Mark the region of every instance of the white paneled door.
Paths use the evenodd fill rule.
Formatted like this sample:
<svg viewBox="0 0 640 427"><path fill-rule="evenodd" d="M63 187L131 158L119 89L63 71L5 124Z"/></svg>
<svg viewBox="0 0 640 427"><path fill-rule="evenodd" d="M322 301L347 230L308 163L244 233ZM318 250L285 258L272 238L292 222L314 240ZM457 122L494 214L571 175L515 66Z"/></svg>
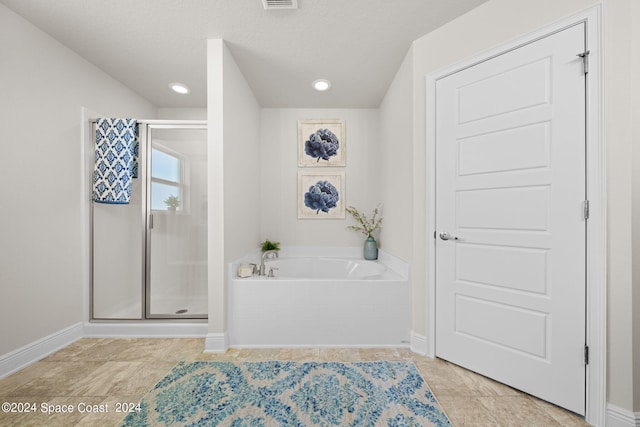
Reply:
<svg viewBox="0 0 640 427"><path fill-rule="evenodd" d="M586 245L585 184L585 65L581 56L585 48L585 24L578 24L445 77L436 82L436 319L436 355L578 413L585 414L585 304L586 296L585 255Z"/></svg>

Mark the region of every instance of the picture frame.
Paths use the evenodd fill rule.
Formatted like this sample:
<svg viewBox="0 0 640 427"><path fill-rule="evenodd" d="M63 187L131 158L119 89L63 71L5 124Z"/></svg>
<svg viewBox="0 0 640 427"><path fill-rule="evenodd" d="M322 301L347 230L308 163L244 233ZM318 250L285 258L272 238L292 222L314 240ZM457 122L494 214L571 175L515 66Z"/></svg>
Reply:
<svg viewBox="0 0 640 427"><path fill-rule="evenodd" d="M342 170L324 170L320 171L312 170L298 170L298 219L345 219L345 172Z"/></svg>
<svg viewBox="0 0 640 427"><path fill-rule="evenodd" d="M308 119L304 120L298 120L298 167L344 167L346 164L346 153L345 120L339 119Z"/></svg>

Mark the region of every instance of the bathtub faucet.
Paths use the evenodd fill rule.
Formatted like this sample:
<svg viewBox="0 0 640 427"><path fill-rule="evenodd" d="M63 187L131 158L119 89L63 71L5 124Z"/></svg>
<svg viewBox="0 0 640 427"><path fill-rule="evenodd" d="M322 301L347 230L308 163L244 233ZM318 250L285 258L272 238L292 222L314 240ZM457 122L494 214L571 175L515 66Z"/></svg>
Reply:
<svg viewBox="0 0 640 427"><path fill-rule="evenodd" d="M274 250L267 250L262 254L261 261L259 268L259 274L260 276L264 276L266 275L265 260L269 258L277 258L278 256L278 251Z"/></svg>

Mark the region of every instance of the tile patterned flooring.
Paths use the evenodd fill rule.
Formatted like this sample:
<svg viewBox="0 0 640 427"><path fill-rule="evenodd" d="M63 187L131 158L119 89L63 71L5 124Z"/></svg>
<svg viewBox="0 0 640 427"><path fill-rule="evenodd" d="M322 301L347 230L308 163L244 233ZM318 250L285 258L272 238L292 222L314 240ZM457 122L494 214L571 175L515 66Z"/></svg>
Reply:
<svg viewBox="0 0 640 427"><path fill-rule="evenodd" d="M0 412L0 426L65 426L117 426L127 413L116 412L117 406L129 402L137 403L179 360L227 360L250 361L272 360L325 361L413 360L455 426L588 426L581 417L442 360L423 357L404 349L311 348L307 349L231 349L224 354L204 354L204 339L88 339L83 339L12 375L0 380L0 402L7 402L35 404L36 412L19 414ZM43 413L41 409L60 410L71 405L74 413ZM109 411L96 413L78 412L85 408Z"/></svg>

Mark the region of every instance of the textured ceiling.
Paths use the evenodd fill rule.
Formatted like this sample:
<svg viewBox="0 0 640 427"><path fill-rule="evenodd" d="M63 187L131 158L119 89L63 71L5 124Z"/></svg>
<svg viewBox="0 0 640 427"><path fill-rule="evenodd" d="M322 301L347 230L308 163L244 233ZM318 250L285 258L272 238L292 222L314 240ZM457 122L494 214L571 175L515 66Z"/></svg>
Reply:
<svg viewBox="0 0 640 427"><path fill-rule="evenodd" d="M299 9L264 11L261 0L0 0L5 5L159 107L206 107L206 39L223 38L262 107L332 108L374 108L378 106L410 46L412 41L479 5L487 0L298 0ZM188 96L180 96L171 92L166 85L175 81L186 83L193 91ZM324 77L333 83L329 92L317 93L311 87L311 81Z"/></svg>

